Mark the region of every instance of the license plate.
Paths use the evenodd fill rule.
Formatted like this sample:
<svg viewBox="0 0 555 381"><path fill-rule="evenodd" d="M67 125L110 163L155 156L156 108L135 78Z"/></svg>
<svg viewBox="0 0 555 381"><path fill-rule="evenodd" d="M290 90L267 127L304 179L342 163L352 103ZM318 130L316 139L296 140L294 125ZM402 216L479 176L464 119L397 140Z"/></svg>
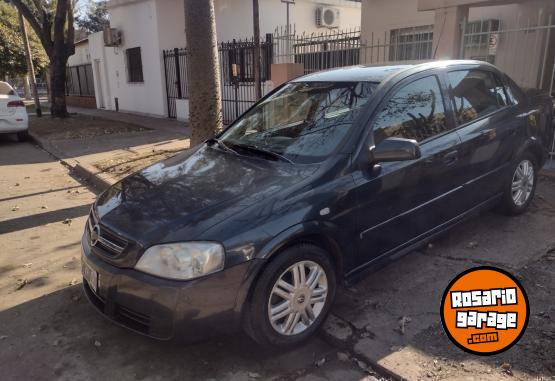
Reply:
<svg viewBox="0 0 555 381"><path fill-rule="evenodd" d="M98 280L98 273L87 265L85 262L82 269L84 278L87 282L92 291L96 293L97 292Z"/></svg>

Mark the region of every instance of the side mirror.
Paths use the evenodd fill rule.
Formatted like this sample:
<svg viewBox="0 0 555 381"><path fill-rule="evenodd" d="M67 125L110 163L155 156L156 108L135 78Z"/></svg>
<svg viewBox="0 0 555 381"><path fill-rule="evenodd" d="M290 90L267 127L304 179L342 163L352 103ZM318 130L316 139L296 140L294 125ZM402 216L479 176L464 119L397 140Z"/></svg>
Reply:
<svg viewBox="0 0 555 381"><path fill-rule="evenodd" d="M397 161L404 161L417 159L421 157L421 153L419 145L415 140L409 139L391 137L386 139L385 139L376 146L370 148L370 155L371 161L375 163Z"/></svg>

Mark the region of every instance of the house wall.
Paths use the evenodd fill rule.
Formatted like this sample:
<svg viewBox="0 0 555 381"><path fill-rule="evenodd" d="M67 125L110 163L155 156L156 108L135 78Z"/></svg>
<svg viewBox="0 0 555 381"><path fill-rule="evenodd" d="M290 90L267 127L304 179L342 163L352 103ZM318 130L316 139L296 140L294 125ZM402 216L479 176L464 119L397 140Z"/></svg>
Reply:
<svg viewBox="0 0 555 381"><path fill-rule="evenodd" d="M373 37L375 44L379 37L381 43L383 43L384 37L384 32L388 33L393 29L430 25L434 23L434 11L423 11L419 12L417 9L417 1L413 0L362 0L361 21L361 39L371 42ZM389 34L386 39L389 41Z"/></svg>
<svg viewBox="0 0 555 381"><path fill-rule="evenodd" d="M111 27L119 29L123 32L122 44L117 47L104 47L101 33L94 34L90 40L91 48L91 58L93 62L97 60L99 64L93 64L93 70L95 74L95 90L99 82L102 87L102 92L105 96L104 101L104 106L109 109L115 109L115 98L118 98L119 110L128 111L161 116L166 114L165 86L161 52L158 36L158 16L159 10L155 0L132 2L132 5L121 5L110 8L110 15ZM140 47L144 83L130 83L128 79L127 68L126 49ZM98 71L103 72L101 82L96 78Z"/></svg>
<svg viewBox="0 0 555 381"><path fill-rule="evenodd" d="M340 28L359 28L361 17L361 3L345 0L297 0L295 4L290 6L290 22L298 32L317 33L327 30L323 28L318 28L315 23L315 12L318 7L324 5L340 9ZM253 34L252 15L252 1L224 0L215 0L216 29L218 41L230 41L234 39L252 38ZM156 3L159 22L159 42L162 49L167 49L185 46L184 4L182 0L158 0ZM278 0L259 0L260 31L262 36L268 33L273 33L277 27L286 25L286 5Z"/></svg>
<svg viewBox="0 0 555 381"><path fill-rule="evenodd" d="M91 59L89 49L89 45L88 41L84 41L75 45L75 53L68 58L67 66L75 66L87 64L91 63Z"/></svg>
<svg viewBox="0 0 555 381"><path fill-rule="evenodd" d="M418 2L414 0L362 0L361 23L362 39L370 41L373 33L375 38L379 38L383 41L384 31L388 33L393 29L434 24L434 11L417 11ZM540 8L544 9L544 15L553 11L554 4L552 0L542 0L538 1L530 0L523 3L482 7L470 7L469 12L469 21L492 18L500 20L505 29L510 28L529 19L531 25L537 18L537 13Z"/></svg>
<svg viewBox="0 0 555 381"><path fill-rule="evenodd" d="M376 45L378 37L383 44L385 34L389 42L389 34L392 29L430 25L434 24L435 11L431 10L418 11L418 2L414 0L362 0L361 38L369 43L373 38ZM495 64L510 75L520 84L526 86L535 86L543 61L543 49L547 36L546 32L520 33L500 34L495 57ZM514 28L547 24L548 16L552 15L555 23L555 2L551 0L527 0L504 5L490 6L470 7L468 13L468 21L474 21L496 19L500 21L500 28L504 30ZM472 58L481 56L467 49L465 53L465 58ZM469 0L459 0L460 4Z"/></svg>
<svg viewBox="0 0 555 381"><path fill-rule="evenodd" d="M315 11L320 6L328 6L340 9L340 29L360 28L361 14L361 3L344 0L297 0L290 8L290 24L295 26L297 32L318 33L327 29L317 27L315 21ZM239 38L252 38L253 33L252 16L252 1L216 0L215 5L218 41L226 41ZM286 5L278 0L259 0L260 31L262 35L274 32L277 27L286 25Z"/></svg>

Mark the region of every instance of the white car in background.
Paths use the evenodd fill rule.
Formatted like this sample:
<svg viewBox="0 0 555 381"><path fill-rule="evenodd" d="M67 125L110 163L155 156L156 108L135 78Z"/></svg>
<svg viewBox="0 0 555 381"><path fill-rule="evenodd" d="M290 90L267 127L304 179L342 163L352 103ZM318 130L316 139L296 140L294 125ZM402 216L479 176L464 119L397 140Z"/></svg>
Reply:
<svg viewBox="0 0 555 381"><path fill-rule="evenodd" d="M8 134L15 133L20 141L26 140L28 137L28 117L25 105L23 101L12 87L8 83L0 81L0 134Z"/></svg>

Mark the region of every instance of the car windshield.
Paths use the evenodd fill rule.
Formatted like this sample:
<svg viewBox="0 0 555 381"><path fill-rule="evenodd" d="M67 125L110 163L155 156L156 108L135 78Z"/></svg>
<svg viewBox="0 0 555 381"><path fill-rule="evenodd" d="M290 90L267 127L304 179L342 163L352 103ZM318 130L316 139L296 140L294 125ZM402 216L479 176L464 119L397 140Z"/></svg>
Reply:
<svg viewBox="0 0 555 381"><path fill-rule="evenodd" d="M241 154L264 155L270 158L302 163L312 163L322 161L333 152L350 130L354 120L368 102L378 83L364 82L291 82L256 106L239 119L221 135L219 140L224 146Z"/></svg>

